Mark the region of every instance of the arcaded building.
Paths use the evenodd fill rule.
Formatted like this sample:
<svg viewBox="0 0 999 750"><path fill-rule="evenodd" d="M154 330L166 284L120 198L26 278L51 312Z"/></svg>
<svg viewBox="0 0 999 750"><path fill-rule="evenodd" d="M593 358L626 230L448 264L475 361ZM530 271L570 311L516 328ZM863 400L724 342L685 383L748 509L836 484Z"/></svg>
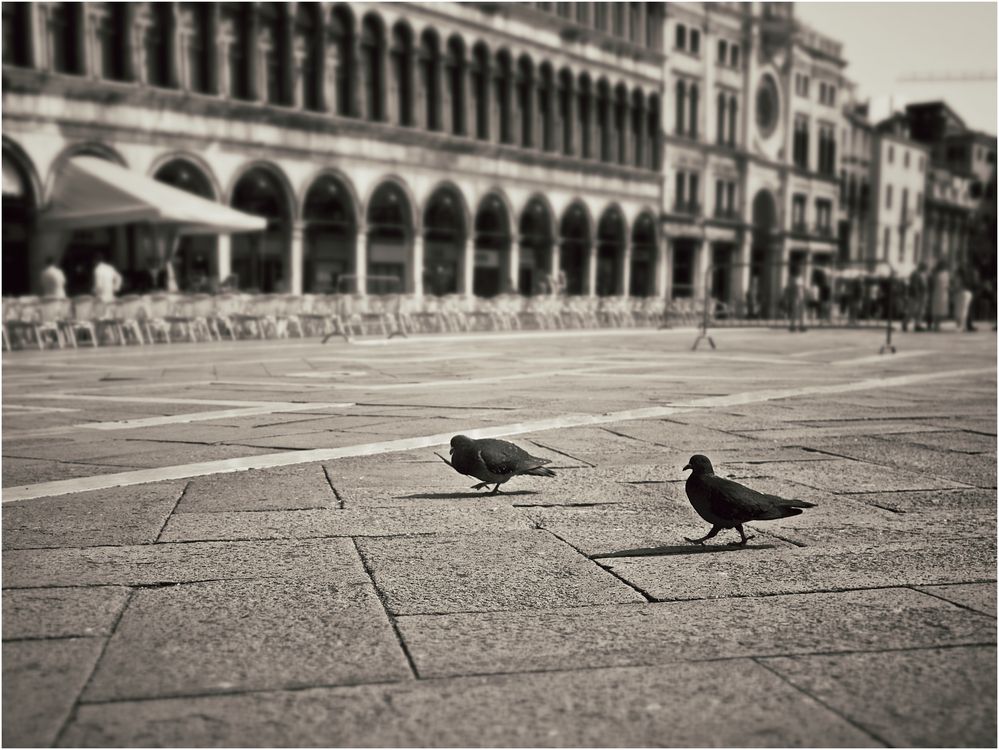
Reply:
<svg viewBox="0 0 999 750"><path fill-rule="evenodd" d="M195 274L238 278L240 288L270 292L390 291L488 295L515 290L530 293L558 285L571 295L664 294L667 268L661 225L663 6L657 3L349 3L3 3L4 294L34 290L41 265L55 247L70 278L70 292L86 291L90 256L106 250L125 274L140 273L146 261L138 227L75 233L61 242L32 231L32 221L49 196L64 160L87 153L268 219L266 233L183 241L175 268L181 288Z"/></svg>

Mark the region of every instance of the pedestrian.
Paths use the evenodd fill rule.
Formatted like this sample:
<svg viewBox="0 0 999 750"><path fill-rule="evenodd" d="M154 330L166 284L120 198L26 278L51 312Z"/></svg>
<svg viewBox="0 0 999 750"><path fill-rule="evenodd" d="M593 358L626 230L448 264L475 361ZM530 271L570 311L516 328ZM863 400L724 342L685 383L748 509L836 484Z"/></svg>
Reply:
<svg viewBox="0 0 999 750"><path fill-rule="evenodd" d="M924 262L920 262L917 267L910 275L906 289L907 297L906 313L902 325L903 331L908 331L908 321L912 319L914 331L920 332L926 330L921 323L925 311L927 299L927 267Z"/></svg>
<svg viewBox="0 0 999 750"><path fill-rule="evenodd" d="M47 257L45 262L46 264L41 274L40 280L44 297L62 299L66 297L65 289L66 283L66 278L64 273L55 263L53 257Z"/></svg>
<svg viewBox="0 0 999 750"><path fill-rule="evenodd" d="M96 257L96 262L93 274L93 294L100 302L112 302L122 285L122 277L114 267L108 262L103 254L99 253Z"/></svg>
<svg viewBox="0 0 999 750"><path fill-rule="evenodd" d="M931 296L930 302L931 326L932 330L939 331L941 322L949 315L949 303L950 275L945 261L941 259L937 264L932 275L930 292Z"/></svg>
<svg viewBox="0 0 999 750"><path fill-rule="evenodd" d="M969 311L973 294L971 288L973 283L970 279L970 273L967 265L962 264L957 270L953 277L954 311L957 332L966 331L966 326L970 324Z"/></svg>
<svg viewBox="0 0 999 750"><path fill-rule="evenodd" d="M796 269L792 274L792 278L785 291L785 299L790 320L790 331L795 332L797 323L797 331L805 332L804 320L807 289L800 271Z"/></svg>

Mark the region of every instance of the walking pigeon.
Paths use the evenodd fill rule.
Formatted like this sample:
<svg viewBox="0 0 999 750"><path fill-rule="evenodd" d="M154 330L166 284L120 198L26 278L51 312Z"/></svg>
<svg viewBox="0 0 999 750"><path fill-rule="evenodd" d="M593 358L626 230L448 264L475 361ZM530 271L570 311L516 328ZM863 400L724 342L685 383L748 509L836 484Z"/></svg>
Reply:
<svg viewBox="0 0 999 750"><path fill-rule="evenodd" d="M452 461L436 454L459 473L477 478L483 481L471 488L478 490L496 483L491 495L499 492L499 486L515 476L526 474L536 476L555 477L555 472L543 467L551 460L532 456L519 447L507 441L492 439L475 440L463 435L457 435L450 440Z"/></svg>
<svg viewBox="0 0 999 750"><path fill-rule="evenodd" d="M706 536L698 539L684 538L691 543L702 544L724 529L735 528L741 536L741 541L735 544L745 546L748 540L741 524L751 521L780 519L801 514L803 508L815 507L814 503L766 494L751 489L731 480L716 476L710 461L705 455L693 455L683 470L693 470L685 485L687 496L696 512L713 527Z"/></svg>

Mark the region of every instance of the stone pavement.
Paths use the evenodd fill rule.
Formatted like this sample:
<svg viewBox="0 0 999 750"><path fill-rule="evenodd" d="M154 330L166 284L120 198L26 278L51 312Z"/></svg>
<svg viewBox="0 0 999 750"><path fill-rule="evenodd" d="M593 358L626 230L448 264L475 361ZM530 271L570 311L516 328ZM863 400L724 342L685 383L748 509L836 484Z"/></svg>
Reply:
<svg viewBox="0 0 999 750"><path fill-rule="evenodd" d="M996 745L996 337L992 332L900 335L898 355L879 356L877 331L718 331L718 350L690 352L690 330L469 336L327 344L295 340L3 354L3 744L7 746L793 746ZM800 516L753 526L749 549L728 547L736 532L723 532L712 547L691 547L682 538L707 531L684 497L682 467L692 453L707 453L720 474L819 505ZM558 477L514 479L499 496L478 493L436 457L453 433L504 435L551 461Z"/></svg>

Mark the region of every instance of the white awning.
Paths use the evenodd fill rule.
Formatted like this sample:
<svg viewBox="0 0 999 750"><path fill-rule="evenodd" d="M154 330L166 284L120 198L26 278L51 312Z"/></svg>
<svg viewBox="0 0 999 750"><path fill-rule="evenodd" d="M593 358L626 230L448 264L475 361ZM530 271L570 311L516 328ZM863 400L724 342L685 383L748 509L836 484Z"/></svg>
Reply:
<svg viewBox="0 0 999 750"><path fill-rule="evenodd" d="M50 205L39 215L40 228L52 230L68 230L143 222L165 227L179 234L225 234L260 231L266 228L266 219L248 214L184 191L129 170L109 161L95 157L82 156L68 160L57 177Z"/></svg>

